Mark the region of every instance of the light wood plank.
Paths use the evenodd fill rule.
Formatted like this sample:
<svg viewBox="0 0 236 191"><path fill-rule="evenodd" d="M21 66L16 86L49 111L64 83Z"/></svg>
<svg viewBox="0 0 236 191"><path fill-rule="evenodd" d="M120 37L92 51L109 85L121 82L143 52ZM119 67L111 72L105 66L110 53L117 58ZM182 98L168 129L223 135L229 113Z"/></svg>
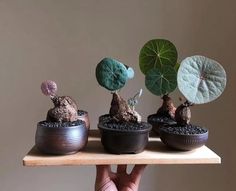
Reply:
<svg viewBox="0 0 236 191"><path fill-rule="evenodd" d="M29 153L24 157L23 162L23 166L62 166L67 165L71 166L76 165L84 165L107 164L217 164L221 163L221 158L215 153L205 146L202 147L193 151L182 152L180 151L174 151L169 149L162 143L158 137L151 135L149 139L149 143L146 149L142 153L136 154L127 154L121 155L109 154L105 152L101 143L99 133L97 130L92 130L90 133L89 140L87 146L84 150L72 155L58 156L53 156L41 154L34 146Z"/></svg>

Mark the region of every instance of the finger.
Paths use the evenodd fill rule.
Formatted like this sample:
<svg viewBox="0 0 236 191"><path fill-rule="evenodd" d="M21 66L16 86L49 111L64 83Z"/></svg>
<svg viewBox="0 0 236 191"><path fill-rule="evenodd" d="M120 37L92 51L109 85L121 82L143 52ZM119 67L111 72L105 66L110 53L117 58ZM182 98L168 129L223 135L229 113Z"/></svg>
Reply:
<svg viewBox="0 0 236 191"><path fill-rule="evenodd" d="M110 166L108 165L96 165L96 177L95 186L95 190L100 190L100 188L107 184L110 180L109 174L111 170Z"/></svg>
<svg viewBox="0 0 236 191"><path fill-rule="evenodd" d="M111 168L110 165L96 165L97 175L96 174L97 178L102 179L102 180L107 178L108 176L109 178L109 173L111 172Z"/></svg>
<svg viewBox="0 0 236 191"><path fill-rule="evenodd" d="M127 165L118 165L117 168L117 173L119 174L126 173Z"/></svg>
<svg viewBox="0 0 236 191"><path fill-rule="evenodd" d="M144 164L140 165L135 165L130 175L131 175L131 177L134 183L137 185L139 184L142 174L144 170L147 165L143 165Z"/></svg>

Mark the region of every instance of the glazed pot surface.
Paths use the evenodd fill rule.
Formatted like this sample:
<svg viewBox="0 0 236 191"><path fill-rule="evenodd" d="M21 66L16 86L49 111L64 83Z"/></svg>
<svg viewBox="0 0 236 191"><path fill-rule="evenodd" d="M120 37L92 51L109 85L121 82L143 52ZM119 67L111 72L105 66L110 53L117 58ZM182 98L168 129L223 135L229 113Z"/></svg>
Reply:
<svg viewBox="0 0 236 191"><path fill-rule="evenodd" d="M79 121L80 120L81 120L85 122L87 128L90 129L90 124L88 112L83 110L78 110Z"/></svg>
<svg viewBox="0 0 236 191"><path fill-rule="evenodd" d="M37 129L35 137L35 143L37 148L42 152L48 154L54 154L59 155L72 154L77 152L85 147L88 139L88 129L86 126L84 121L78 120L79 121L80 121L77 125L73 126L67 126L59 127L55 127L52 125L45 125L45 121L39 122L37 126ZM58 122L53 122L56 123Z"/></svg>
<svg viewBox="0 0 236 191"><path fill-rule="evenodd" d="M163 143L172 148L177 150L188 151L196 149L206 144L208 137L209 132L207 129L203 128L206 132L199 134L194 134L184 135L171 133L164 130L163 131L163 127L161 128L160 129L160 137Z"/></svg>
<svg viewBox="0 0 236 191"><path fill-rule="evenodd" d="M142 125L145 125L145 128L132 130L113 129L106 127L105 123L107 122L107 115L105 121L102 121L100 116L100 122L98 125L99 130L100 128L101 137L101 141L103 145L105 150L110 153L117 154L134 154L142 152L145 148L148 143L149 133L151 129L151 125L147 123L143 122L142 121Z"/></svg>

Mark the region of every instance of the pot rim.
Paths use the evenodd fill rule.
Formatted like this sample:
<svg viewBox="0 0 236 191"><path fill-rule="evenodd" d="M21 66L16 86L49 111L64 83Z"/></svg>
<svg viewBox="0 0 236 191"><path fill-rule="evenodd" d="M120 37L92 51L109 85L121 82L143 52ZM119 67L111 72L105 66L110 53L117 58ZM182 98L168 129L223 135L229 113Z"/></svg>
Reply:
<svg viewBox="0 0 236 191"><path fill-rule="evenodd" d="M160 127L160 135L161 137L163 133L173 136L186 137L195 137L208 136L209 132L209 131L208 129L204 127L198 126L199 127L206 130L206 131L205 133L197 134L177 134L175 133L162 130L162 129L166 127L164 126L162 127Z"/></svg>
<svg viewBox="0 0 236 191"><path fill-rule="evenodd" d="M144 129L128 130L114 129L106 127L104 127L103 122L99 122L98 125L97 125L100 130L104 130L116 132L125 133L143 133L150 132L152 128L152 125L146 122L141 122L144 123L150 127Z"/></svg>
<svg viewBox="0 0 236 191"><path fill-rule="evenodd" d="M61 129L65 129L72 128L70 129L74 128L78 128L82 126L86 126L85 121L79 119L76 121L74 122L80 121L80 124L69 126L55 127L51 126L53 127L45 126L44 126L40 123L47 122L49 121L45 121L47 120L40 121L38 122L37 125L38 128L43 128L56 129L60 130ZM69 122L48 122L50 123L67 123Z"/></svg>

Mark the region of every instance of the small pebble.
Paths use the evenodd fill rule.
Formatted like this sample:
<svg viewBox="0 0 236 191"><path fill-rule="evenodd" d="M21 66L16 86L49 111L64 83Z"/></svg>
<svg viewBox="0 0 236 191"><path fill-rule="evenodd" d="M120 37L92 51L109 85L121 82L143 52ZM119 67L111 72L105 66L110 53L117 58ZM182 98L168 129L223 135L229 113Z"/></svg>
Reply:
<svg viewBox="0 0 236 191"><path fill-rule="evenodd" d="M176 123L175 125L169 126L167 126L161 127L161 131L162 130L169 133L184 135L191 135L198 134L202 134L207 132L207 129L194 125L190 124L185 126L178 126Z"/></svg>
<svg viewBox="0 0 236 191"><path fill-rule="evenodd" d="M122 130L126 131L133 130L138 130L147 129L151 126L147 123L143 122L139 123L129 122L119 122L112 120L106 120L102 122L104 127L107 128L109 128L117 130Z"/></svg>
<svg viewBox="0 0 236 191"><path fill-rule="evenodd" d="M78 121L68 122L60 122L62 123L58 122L53 122L43 121L39 122L39 126L40 125L44 127L55 128L59 128L68 127L80 125L84 123L82 120L76 120Z"/></svg>

